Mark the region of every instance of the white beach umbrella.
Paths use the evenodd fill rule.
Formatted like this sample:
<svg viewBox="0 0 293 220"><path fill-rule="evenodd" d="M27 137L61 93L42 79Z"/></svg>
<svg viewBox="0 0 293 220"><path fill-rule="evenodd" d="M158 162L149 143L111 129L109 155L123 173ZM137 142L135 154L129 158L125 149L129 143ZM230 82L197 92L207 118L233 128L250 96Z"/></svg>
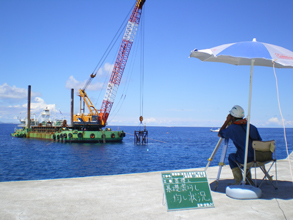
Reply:
<svg viewBox="0 0 293 220"><path fill-rule="evenodd" d="M237 65L251 65L250 76L249 103L248 106L247 123L246 142L245 146L244 169L245 171L247 167L247 159L249 138L251 102L252 81L253 77L253 66L264 66L280 68L293 68L293 52L289 50L282 47L270 44L258 42L254 38L253 41L249 41L227 44L222 45L208 49L200 50L194 49L196 50L191 51L190 57L198 58L203 61L215 62L219 62ZM245 183L246 174L244 171L243 179L242 183Z"/></svg>

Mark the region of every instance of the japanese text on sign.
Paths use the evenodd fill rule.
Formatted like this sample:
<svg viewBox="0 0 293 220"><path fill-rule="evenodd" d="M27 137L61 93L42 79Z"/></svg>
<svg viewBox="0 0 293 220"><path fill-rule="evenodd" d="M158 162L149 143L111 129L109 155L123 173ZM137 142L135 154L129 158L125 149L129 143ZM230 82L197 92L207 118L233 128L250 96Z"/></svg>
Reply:
<svg viewBox="0 0 293 220"><path fill-rule="evenodd" d="M197 208L214 207L206 175L205 171L196 171L192 172L182 172L162 173L162 177L163 183L167 204L169 210L174 209Z"/></svg>

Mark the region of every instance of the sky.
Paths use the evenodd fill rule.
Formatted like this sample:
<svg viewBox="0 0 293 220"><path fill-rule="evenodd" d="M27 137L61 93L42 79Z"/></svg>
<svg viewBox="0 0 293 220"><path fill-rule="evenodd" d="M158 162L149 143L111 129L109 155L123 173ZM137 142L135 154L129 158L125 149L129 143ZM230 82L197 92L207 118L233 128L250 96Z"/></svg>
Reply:
<svg viewBox="0 0 293 220"><path fill-rule="evenodd" d="M248 108L250 66L235 66L228 64L204 62L194 58L188 58L193 49L205 49L224 44L245 41L251 41L254 37L258 41L277 45L293 51L292 28L293 16L292 12L293 0L276 0L248 0L244 1L226 0L221 1L211 0L204 1L194 0L146 0L140 24L107 125L139 125L139 116L143 115L145 126L221 127L233 105L243 106L246 115ZM79 98L77 94L98 64L123 21L127 20L135 2L134 0L42 0L0 0L0 23L1 27L0 46L0 122L11 123L18 123L19 119L26 117L28 84L32 89L32 112L37 116L46 107L51 109L55 117L70 120L70 89L75 88L74 112L79 113ZM273 68L267 67L254 67L251 109L251 123L259 127L282 127L282 113L286 127L293 127L293 104L292 100L293 88L293 69L276 69L278 91ZM86 91L96 108L100 110L105 92L105 86L108 82L122 37L120 37L90 85ZM278 103L277 92L281 101Z"/></svg>

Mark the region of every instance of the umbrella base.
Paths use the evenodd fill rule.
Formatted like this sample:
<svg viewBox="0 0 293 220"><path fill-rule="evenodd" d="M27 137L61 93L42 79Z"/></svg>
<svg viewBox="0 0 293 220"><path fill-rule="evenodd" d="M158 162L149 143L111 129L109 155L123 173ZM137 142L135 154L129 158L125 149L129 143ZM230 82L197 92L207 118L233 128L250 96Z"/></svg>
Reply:
<svg viewBox="0 0 293 220"><path fill-rule="evenodd" d="M250 185L232 185L226 187L226 195L229 197L236 199L257 199L261 197L262 193L261 189L258 188Z"/></svg>

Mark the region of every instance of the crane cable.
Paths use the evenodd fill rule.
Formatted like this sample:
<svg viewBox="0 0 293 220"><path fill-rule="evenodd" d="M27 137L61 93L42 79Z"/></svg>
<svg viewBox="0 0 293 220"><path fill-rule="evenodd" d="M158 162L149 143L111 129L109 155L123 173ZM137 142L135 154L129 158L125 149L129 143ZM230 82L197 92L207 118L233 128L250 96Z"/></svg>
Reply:
<svg viewBox="0 0 293 220"><path fill-rule="evenodd" d="M139 28L139 35L140 37L137 42L139 42L137 45L136 42L133 49L135 50L134 54L138 54L138 50L140 49L140 78L140 107L140 114L142 117L143 113L143 96L144 76L144 31L144 19L145 13L142 13L141 24ZM135 60L137 56L135 55L130 57L132 58L128 61L129 64L129 74L126 75L126 79L124 85L122 94L118 102L115 103L115 106L113 110L112 108L111 119L108 119L108 123L114 120L121 108L126 98L126 97L129 87L132 75L133 75ZM145 8L142 9L145 10Z"/></svg>
<svg viewBox="0 0 293 220"><path fill-rule="evenodd" d="M122 34L127 24L127 20L132 11L132 10L134 6L132 6L132 7L128 13L125 17L123 21L118 29L116 33L112 39L106 50L102 56L98 63L94 69L90 77L87 81L84 87L83 86L83 90L85 90L89 84L90 84L92 80L96 75L99 69L101 68L109 54L112 50L117 41ZM105 85L105 82L104 83ZM104 89L104 86L103 87Z"/></svg>
<svg viewBox="0 0 293 220"><path fill-rule="evenodd" d="M141 27L142 32L141 37L141 56L140 64L141 62L140 69L140 121L142 124L143 118L143 113L144 95L144 43L145 45L144 36L145 29L144 20L146 19L142 19L142 23ZM142 16L146 15L145 14L144 12Z"/></svg>
<svg viewBox="0 0 293 220"><path fill-rule="evenodd" d="M122 89L122 93L120 98L117 103L116 101L113 109L112 110L111 115L111 119L108 119L109 122L113 120L117 115L122 107L127 95L130 83L131 83L131 78L133 74L134 69L134 65L137 55L136 57L138 47L135 47L134 50L135 50L134 54L135 54L134 58L131 56L128 62L129 64L129 69L128 74L125 74L127 72L125 71L124 75L125 79L125 81L124 85Z"/></svg>

